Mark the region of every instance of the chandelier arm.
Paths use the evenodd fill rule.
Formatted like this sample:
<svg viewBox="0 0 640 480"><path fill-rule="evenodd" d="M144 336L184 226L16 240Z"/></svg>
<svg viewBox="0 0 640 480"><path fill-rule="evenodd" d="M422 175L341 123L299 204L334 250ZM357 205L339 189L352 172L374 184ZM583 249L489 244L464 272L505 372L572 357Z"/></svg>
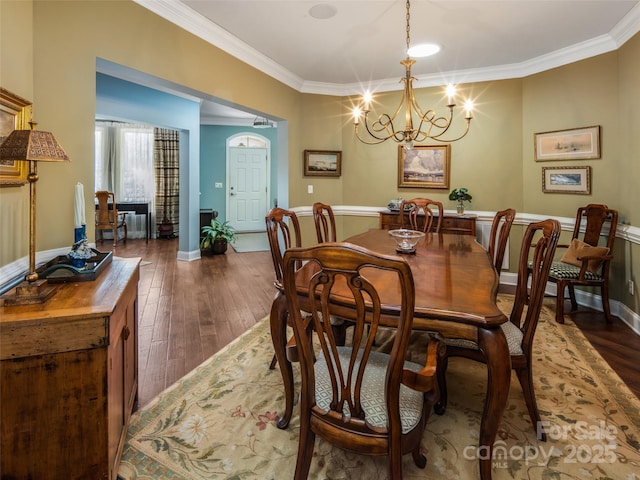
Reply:
<svg viewBox="0 0 640 480"><path fill-rule="evenodd" d="M470 129L470 123L471 119L469 118L465 118L466 124L466 126L464 131L461 135L456 138L444 140L441 140L437 138L434 140L450 143L450 142L454 142L461 139L466 136Z"/></svg>
<svg viewBox="0 0 640 480"><path fill-rule="evenodd" d="M373 138L386 140L392 137L394 133L393 127L393 123L392 118L385 114L379 116L374 122L370 123L368 120L368 114L365 114L364 123L366 129L369 135L371 135ZM386 136L380 136L380 132L386 132Z"/></svg>
<svg viewBox="0 0 640 480"><path fill-rule="evenodd" d="M429 137L433 140L445 143L451 143L459 140L465 137L469 131L470 129L470 123L471 119L469 118L465 118L466 123L466 127L463 133L459 136L455 138L449 139L444 139L438 138L446 132L443 132L437 136L433 136Z"/></svg>
<svg viewBox="0 0 640 480"><path fill-rule="evenodd" d="M387 140L389 139L389 137L380 139L378 139L375 141L371 141L363 139L359 134L358 129L358 125L357 123L354 127L354 131L357 139L361 141L363 143L369 145L376 145L382 143ZM372 138L376 138L378 137L374 137Z"/></svg>

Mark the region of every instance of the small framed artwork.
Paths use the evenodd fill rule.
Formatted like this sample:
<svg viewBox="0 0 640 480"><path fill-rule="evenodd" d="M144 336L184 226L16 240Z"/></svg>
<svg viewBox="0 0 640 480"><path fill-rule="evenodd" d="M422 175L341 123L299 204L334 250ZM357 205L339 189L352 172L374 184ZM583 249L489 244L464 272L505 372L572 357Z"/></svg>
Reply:
<svg viewBox="0 0 640 480"><path fill-rule="evenodd" d="M600 139L600 125L580 128L538 133L534 133L534 139L535 161L600 159L601 158Z"/></svg>
<svg viewBox="0 0 640 480"><path fill-rule="evenodd" d="M304 176L316 176L337 177L341 176L341 151L306 150L304 150Z"/></svg>
<svg viewBox="0 0 640 480"><path fill-rule="evenodd" d="M559 193L582 194L591 194L591 178L589 165L579 167L542 167L542 189L544 193Z"/></svg>
<svg viewBox="0 0 640 480"><path fill-rule="evenodd" d="M450 144L444 144L435 146L417 145L410 149L405 149L403 145L398 147L398 187L419 188L449 189L450 156L451 148Z"/></svg>
<svg viewBox="0 0 640 480"><path fill-rule="evenodd" d="M20 129L28 129L31 118L31 103L1 87L0 88L0 144L6 139L13 130ZM29 162L23 161L12 161L0 159L0 186L17 186L24 185L27 181L27 177Z"/></svg>

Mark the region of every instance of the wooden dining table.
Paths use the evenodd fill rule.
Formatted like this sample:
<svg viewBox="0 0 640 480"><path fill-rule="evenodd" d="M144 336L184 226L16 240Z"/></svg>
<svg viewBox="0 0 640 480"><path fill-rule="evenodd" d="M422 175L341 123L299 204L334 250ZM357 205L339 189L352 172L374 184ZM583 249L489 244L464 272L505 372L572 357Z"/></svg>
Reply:
<svg viewBox="0 0 640 480"><path fill-rule="evenodd" d="M486 394L479 435L479 446L491 453L508 397L511 374L511 362L506 340L500 325L508 319L497 307L496 298L499 278L487 253L473 237L468 235L427 233L417 245L415 253L401 255L410 264L415 286L415 305L413 330L437 332L446 337L467 339L476 342L485 354L488 374ZM270 315L270 328L276 356L283 378L285 394L285 410L278 422L278 428L287 428L293 411L294 391L292 366L286 356L287 332L287 307L284 292L279 291L274 300ZM392 277L383 273L374 278L367 277L381 294L385 324L393 327L399 311L400 295ZM384 254L396 254L396 243L386 230L371 230L348 238L347 242ZM304 267L297 274L298 291L302 303L312 270ZM491 479L491 455L481 455L479 460L480 476L484 480Z"/></svg>

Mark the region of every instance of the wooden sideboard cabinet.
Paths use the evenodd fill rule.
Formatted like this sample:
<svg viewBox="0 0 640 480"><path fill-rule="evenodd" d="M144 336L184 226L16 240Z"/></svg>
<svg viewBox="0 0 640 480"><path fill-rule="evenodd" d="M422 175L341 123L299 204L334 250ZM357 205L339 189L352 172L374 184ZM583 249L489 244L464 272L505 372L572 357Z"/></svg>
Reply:
<svg viewBox="0 0 640 480"><path fill-rule="evenodd" d="M94 281L59 284L53 296L45 304L20 306L0 306L0 426L0 470L2 479L116 479L129 419L137 400L138 380L137 335L139 259L114 259Z"/></svg>
<svg viewBox="0 0 640 480"><path fill-rule="evenodd" d="M476 236L476 215L466 214L459 215L457 214L443 214L441 233L458 233L468 235ZM388 230L397 229L401 227L401 222L400 211L380 211L380 228ZM418 221L419 227L424 226L424 216L419 216ZM409 225L408 215L405 213L405 225Z"/></svg>

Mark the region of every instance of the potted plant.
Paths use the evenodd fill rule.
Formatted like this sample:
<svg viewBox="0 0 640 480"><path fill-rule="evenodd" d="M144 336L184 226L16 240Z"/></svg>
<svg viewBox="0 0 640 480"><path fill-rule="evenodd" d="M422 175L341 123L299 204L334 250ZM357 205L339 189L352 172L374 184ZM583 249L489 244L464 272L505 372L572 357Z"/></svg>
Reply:
<svg viewBox="0 0 640 480"><path fill-rule="evenodd" d="M457 189L454 188L449 195L449 200L457 201L457 213L461 215L464 213L464 202L466 201L471 202L473 196L469 193L467 188L461 187L463 188Z"/></svg>
<svg viewBox="0 0 640 480"><path fill-rule="evenodd" d="M214 254L222 254L226 252L228 243L235 241L236 237L235 231L228 221L222 222L216 219L212 219L210 225L206 225L202 227L201 231L203 235L200 244L200 248L204 251L209 250Z"/></svg>

